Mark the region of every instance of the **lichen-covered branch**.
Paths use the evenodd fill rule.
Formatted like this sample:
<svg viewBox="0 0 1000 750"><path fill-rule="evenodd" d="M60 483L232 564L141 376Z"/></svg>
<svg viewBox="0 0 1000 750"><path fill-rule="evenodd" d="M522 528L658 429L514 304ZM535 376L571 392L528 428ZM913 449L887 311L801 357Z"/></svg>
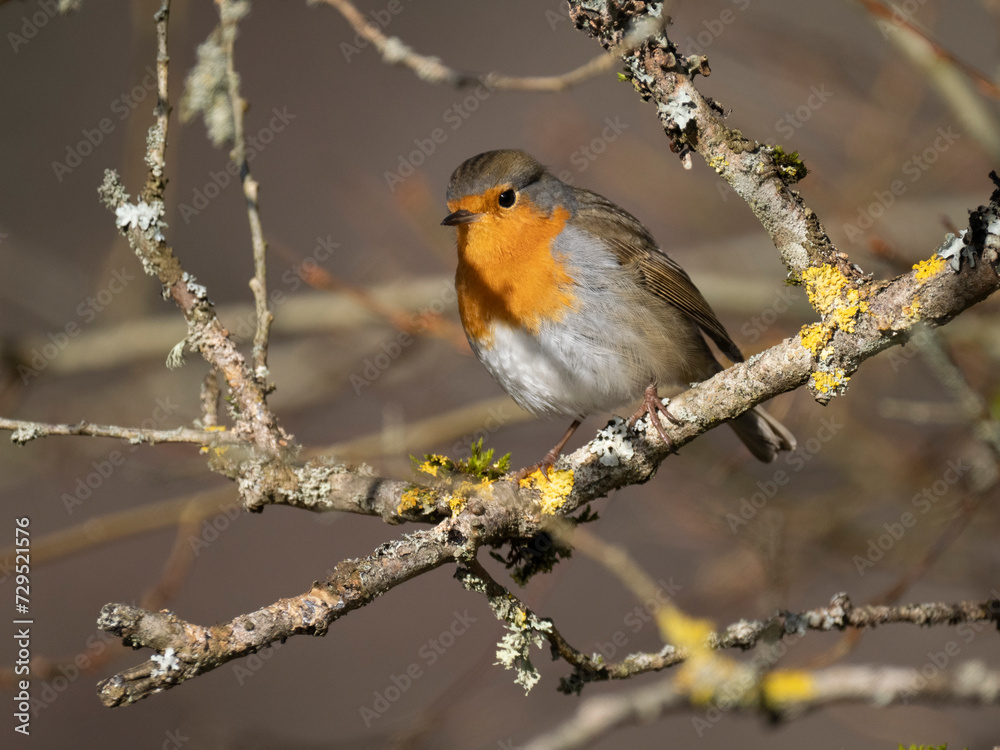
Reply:
<svg viewBox="0 0 1000 750"><path fill-rule="evenodd" d="M162 184L152 179L141 203L132 205L116 175L110 175L101 192L149 273L158 277L188 320L188 343L224 374L235 397L236 435L259 450L227 465L249 510L280 503L319 512L342 511L377 515L389 523L428 522L434 526L386 543L361 560L345 560L308 592L212 627L193 625L168 612L153 613L122 604L105 606L99 624L134 646L156 649L153 659L101 683L101 698L109 707L131 703L296 634L323 635L334 621L405 581L453 561L467 564L462 582L487 596L514 636L504 640L504 656L527 687L537 676L527 658L528 648L543 638L574 668L573 683L625 677L687 661L684 670L710 649L747 648L810 630L838 630L901 622L924 625L997 620L999 603L855 607L841 594L827 607L798 614L782 613L766 621L737 623L717 634L693 638L656 654L634 655L616 665L605 664L576 650L549 622L535 616L474 561L481 546L522 545L551 529L551 517L569 518L586 503L618 488L649 479L668 453L656 429L645 419L632 432L619 425L603 430L590 444L559 461L547 480L537 473L517 483L508 479L444 477L423 484L387 479L320 459L295 464L280 449L289 442L265 404L264 361L256 345L252 372L221 326L203 288L185 274L163 238ZM680 424L665 427L677 448L762 402L806 384L821 403L841 393L863 361L894 345L905 343L917 325L941 326L1000 287L996 266L1000 247L1000 186L988 204L971 213L968 229L939 247L913 269L885 282L867 277L833 246L818 219L790 186L806 173L797 157L750 140L724 124L721 108L694 89L693 76L709 72L705 58L681 58L662 30L662 5L635 0L620 5L603 0L570 0L572 18L625 63L638 93L654 101L673 148L685 158L696 151L746 199L772 238L794 282L802 284L821 319L790 338L675 397L669 408ZM808 672L808 690L784 690L776 673L721 660L700 662L752 679L742 694L756 698L738 709L787 713L839 701L949 698L956 701L997 702L1000 691L998 676L980 669L978 683L967 681L975 668L946 673L934 684L909 693L917 670L886 671L876 694L860 680L872 667ZM719 680L678 685L674 679L604 704L585 703L579 718L546 747L571 747L627 720L655 716L674 706L700 705L693 684L721 685ZM242 107L223 23L200 52L200 65L215 85L200 89L198 109L226 133L236 133ZM254 234L258 311L263 292L263 239ZM389 39L372 27L365 34L387 56L393 55ZM350 18L351 5L343 0L326 0ZM149 159L163 166L158 139ZM228 60L227 75L216 75L219 59ZM401 54L411 66L431 63ZM256 204L255 186L250 185L247 202ZM266 345L266 323L255 341ZM228 120L208 115L228 108ZM458 86L445 68L437 73ZM165 145L166 124L156 125Z"/></svg>
<svg viewBox="0 0 1000 750"><path fill-rule="evenodd" d="M156 15L158 47L157 68L158 89L157 120L149 134L147 152L148 177L141 199L133 205L116 171L107 170L99 193L106 206L116 213L116 223L139 258L146 273L157 278L163 286L164 297L172 299L182 312L188 325L187 346L197 351L224 376L234 396L235 433L266 455L276 455L288 447L289 439L266 404L264 388L257 380L219 320L205 288L184 270L164 237L163 180L168 117L170 109L167 86L167 67L169 58L166 50L169 4L165 1Z"/></svg>
<svg viewBox="0 0 1000 750"><path fill-rule="evenodd" d="M694 85L694 75L709 75L707 59L702 56L683 57L664 32L622 57L638 94L655 104L659 118L671 142L671 148L683 156L694 150L745 200L772 238L792 278L798 278L807 267L832 264L851 279L860 276L843 257L836 252L817 218L789 186L806 174L798 159L751 140L725 125L722 107L702 95ZM593 36L607 49L616 49L636 19L650 15L658 17L663 13L660 3L632 2L624 9L611 0L570 0L570 15L579 28Z"/></svg>
<svg viewBox="0 0 1000 750"><path fill-rule="evenodd" d="M772 720L776 717L796 715L830 705L847 703L866 704L881 708L892 705L928 704L993 705L1000 703L1000 671L989 669L980 662L965 662L926 677L920 669L865 665L835 667L812 672L808 691L781 704L753 702L713 705L689 696L670 679L627 692L585 699L572 717L554 729L523 745L524 750L570 750L587 746L619 727L654 720L673 710L688 709L705 712L707 716L720 715L724 712L755 713ZM695 725L710 728L714 722L694 716Z"/></svg>
<svg viewBox="0 0 1000 750"><path fill-rule="evenodd" d="M525 523L514 502L478 514L473 508L428 530L421 530L380 546L368 557L340 562L329 576L298 597L289 598L215 626L205 627L185 622L169 612L149 612L127 604L105 605L98 621L99 628L121 637L128 646L153 648L158 655L99 684L99 697L108 706L126 705L214 669L231 660L252 654L274 642L298 634L324 635L331 624L349 612L362 607L403 582L452 561L470 559L480 545L523 533L518 527Z"/></svg>
<svg viewBox="0 0 1000 750"><path fill-rule="evenodd" d="M238 444L241 440L232 433L211 431L179 427L171 430L163 430L94 424L83 421L73 424L63 424L45 423L0 418L0 430L8 430L12 432L11 441L19 445L24 445L34 439L57 435L80 435L112 438L126 440L133 444L146 443L192 443L202 445Z"/></svg>

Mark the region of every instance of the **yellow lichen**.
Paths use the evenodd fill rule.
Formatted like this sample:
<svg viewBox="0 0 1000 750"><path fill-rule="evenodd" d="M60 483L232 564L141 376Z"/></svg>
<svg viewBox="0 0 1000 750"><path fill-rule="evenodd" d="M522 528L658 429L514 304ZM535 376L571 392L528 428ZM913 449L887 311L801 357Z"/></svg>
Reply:
<svg viewBox="0 0 1000 750"><path fill-rule="evenodd" d="M820 371L812 373L811 379L813 386L817 392L825 394L830 393L844 387L850 379L842 368L838 368L832 372Z"/></svg>
<svg viewBox="0 0 1000 750"><path fill-rule="evenodd" d="M717 172L721 174L723 167L728 166L728 161L724 157L720 156L715 156L710 160L709 164L712 169Z"/></svg>
<svg viewBox="0 0 1000 750"><path fill-rule="evenodd" d="M420 489L412 488L405 491L402 495L401 500L397 508L397 513L402 514L409 510L418 507L422 504Z"/></svg>
<svg viewBox="0 0 1000 750"><path fill-rule="evenodd" d="M661 635L664 641L677 647L696 652L700 650L710 652L707 640L714 630L712 621L690 617L678 608L667 603L658 607L656 611L656 617Z"/></svg>
<svg viewBox="0 0 1000 750"><path fill-rule="evenodd" d="M929 259L921 261L912 267L916 273L914 278L918 281L923 281L932 277L943 269L947 261L943 258L936 255Z"/></svg>
<svg viewBox="0 0 1000 750"><path fill-rule="evenodd" d="M203 428L207 432L226 432L227 427L223 425L215 425L213 426L207 426ZM211 449L216 456L220 456L227 452L228 448L227 446L217 446ZM204 454L209 452L209 446L201 446L199 450L199 454Z"/></svg>
<svg viewBox="0 0 1000 750"><path fill-rule="evenodd" d="M450 463L450 459L445 456L436 454L426 454L425 457L426 460L416 465L417 470L421 472L435 477L439 477L439 470L444 466Z"/></svg>
<svg viewBox="0 0 1000 750"><path fill-rule="evenodd" d="M834 326L848 333L853 333L855 329L855 319L859 312L868 312L868 303L861 298L861 293L856 289L851 288L845 292L845 303L831 312L829 320Z"/></svg>
<svg viewBox="0 0 1000 750"><path fill-rule="evenodd" d="M853 334L858 313L867 313L870 307L858 289L848 287L848 280L838 269L831 265L825 265L820 267L810 267L803 272L802 278L810 303L824 318L824 323L831 329L824 339L818 330L813 330L808 341L803 337L803 345L815 354L829 341L835 328Z"/></svg>
<svg viewBox="0 0 1000 750"><path fill-rule="evenodd" d="M448 504L453 516L462 512L468 500L468 498L459 494L457 495L450 495L448 499Z"/></svg>
<svg viewBox="0 0 1000 750"><path fill-rule="evenodd" d="M564 504L574 485L574 472L567 470L554 471L549 470L547 480L540 470L537 470L520 481L520 487L529 487L533 486L540 491L541 495L539 502L543 514L554 515Z"/></svg>
<svg viewBox="0 0 1000 750"><path fill-rule="evenodd" d="M800 703L812 699L816 693L814 681L811 675L805 671L793 670L782 670L768 673L763 678L761 687L765 705L772 706L794 703Z"/></svg>
<svg viewBox="0 0 1000 750"><path fill-rule="evenodd" d="M844 287L848 285L848 280L838 269L831 265L825 265L818 267L811 267L802 272L802 279L811 305L820 313L824 315L830 312L835 305Z"/></svg>
<svg viewBox="0 0 1000 750"><path fill-rule="evenodd" d="M687 658L675 675L675 685L689 696L692 703L707 706L717 700L720 689L738 680L738 671L743 668L735 661L713 650L708 641L714 629L712 621L691 617L670 603L664 603L657 608L655 615L662 639L673 646L688 652Z"/></svg>
<svg viewBox="0 0 1000 750"><path fill-rule="evenodd" d="M832 330L820 323L815 323L803 327L800 332L800 338L801 344L811 352L815 356L819 356L820 351L829 341L832 334Z"/></svg>
<svg viewBox="0 0 1000 750"><path fill-rule="evenodd" d="M911 304L902 308L902 312L905 317L913 319L919 319L919 312L921 307L921 303L919 299L914 299Z"/></svg>

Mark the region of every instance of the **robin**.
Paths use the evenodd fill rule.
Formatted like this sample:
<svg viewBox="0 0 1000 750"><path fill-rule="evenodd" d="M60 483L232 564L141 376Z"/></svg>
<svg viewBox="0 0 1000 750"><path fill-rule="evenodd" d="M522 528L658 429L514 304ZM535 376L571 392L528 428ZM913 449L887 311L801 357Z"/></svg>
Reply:
<svg viewBox="0 0 1000 750"><path fill-rule="evenodd" d="M519 476L550 468L585 416L642 400L643 405L630 421L632 425L646 413L667 445L673 447L658 415L677 423L658 397L657 386L701 382L723 369L702 337L706 334L732 362L745 359L687 273L659 248L649 231L632 215L600 195L562 182L531 156L521 150L493 150L470 158L453 171L447 191L448 214L441 224L456 227L458 252L456 286L461 319L472 350L498 383L524 409L537 416L572 418L566 434L539 464L523 469ZM755 458L768 463L797 444L792 434L759 406L729 423Z"/></svg>

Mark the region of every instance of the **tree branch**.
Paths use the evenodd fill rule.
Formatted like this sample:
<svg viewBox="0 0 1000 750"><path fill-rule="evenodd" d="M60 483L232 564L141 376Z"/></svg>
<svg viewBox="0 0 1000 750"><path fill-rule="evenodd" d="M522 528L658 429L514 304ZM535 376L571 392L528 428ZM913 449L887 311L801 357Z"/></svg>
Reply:
<svg viewBox="0 0 1000 750"><path fill-rule="evenodd" d="M128 704L298 633L322 635L335 620L413 577L453 561L471 562L480 547L528 540L549 528L549 515L567 517L584 504L619 487L649 479L668 452L648 419L633 431L604 429L591 444L558 461L549 483L536 474L520 483L443 481L433 486L385 479L319 459L296 466L277 456L286 439L264 402L264 392L218 322L204 290L185 275L160 234L162 203L130 205L117 178L107 180L103 193L148 271L159 277L188 319L190 342L224 374L239 403L238 432L264 453L244 460L234 472L246 507L257 511L267 504L285 504L315 511L339 510L380 516L388 522L427 521L436 525L384 544L363 560L343 560L328 578L303 594L210 628L187 623L168 612L152 613L122 603L105 606L98 624L133 645L157 649L157 657L101 683L101 698L108 706ZM962 239L951 238L928 260L887 282L870 279L833 247L818 219L790 186L806 173L798 158L749 140L724 124L719 106L699 95L692 76L709 73L705 58L682 59L661 29L630 44L640 10L658 21L660 6L631 1L628 13L608 2L573 0L571 16L607 48L621 54L641 95L653 99L673 148L685 158L696 151L746 199L771 236L794 282L802 284L823 321L674 398L670 410L682 423L666 426L676 447L775 396L808 383L821 403L844 391L852 373L868 358L907 339L917 324L941 326L1000 287L996 269L1000 244L1000 188L993 193L990 204L974 211ZM951 623L969 620L996 620L996 603L853 608L844 596L828 607L794 616L784 613L762 623L737 623L708 641L717 648L753 648L765 634L864 627L890 622ZM760 678L767 711L783 712L840 700L871 699L856 680L872 671L866 667L811 673L809 695L781 692L774 674ZM679 689L672 681L605 706L589 724L597 732L635 715L651 716L676 705L696 705L694 690ZM994 674L982 671L982 682L969 687L966 673L949 674L917 697L941 697L947 687L958 700L994 702L1000 694ZM917 670L898 670L881 684L888 701L897 700ZM594 663L556 636L549 640L573 666L594 669ZM499 585L480 575L494 594ZM332 5L348 7L344 0L328 0Z"/></svg>
<svg viewBox="0 0 1000 750"><path fill-rule="evenodd" d="M93 424L83 421L73 424L62 424L44 423L0 418L0 430L12 430L11 441L18 445L24 445L34 439L57 435L79 435L122 439L134 444L145 443L193 443L205 446L226 444L231 445L239 444L243 442L237 435L223 431L211 431L179 427L171 430L162 430Z"/></svg>
<svg viewBox="0 0 1000 750"><path fill-rule="evenodd" d="M243 191L246 202L251 235L255 273L249 284L255 298L256 324L253 346L254 376L264 386L268 375L267 353L270 328L274 317L269 308L267 291L266 258L267 247L264 239L258 204L259 183L252 177L246 155L246 146L244 132L244 114L247 104L240 94L240 78L235 68L234 51L239 22L248 6L238 0L223 0L218 3L222 43L226 61L226 81L229 100L232 111L233 133L233 147L229 157L238 166Z"/></svg>

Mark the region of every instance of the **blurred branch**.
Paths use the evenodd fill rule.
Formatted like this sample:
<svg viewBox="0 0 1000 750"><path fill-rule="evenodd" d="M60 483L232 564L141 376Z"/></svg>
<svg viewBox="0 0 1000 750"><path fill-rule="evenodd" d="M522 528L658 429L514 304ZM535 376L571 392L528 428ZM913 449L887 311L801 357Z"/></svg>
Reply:
<svg viewBox="0 0 1000 750"><path fill-rule="evenodd" d="M508 396L504 395L453 409L443 413L405 424L398 439L397 450L401 453L418 453L430 446L466 436L466 447L483 434L535 418L515 404ZM307 449L303 455L307 457L328 456L344 461L362 461L385 455L384 439L381 431L328 446Z"/></svg>
<svg viewBox="0 0 1000 750"><path fill-rule="evenodd" d="M846 666L812 672L807 691L777 706L751 702L727 704L714 710L745 714L756 713L768 717L793 716L828 705L850 703L867 704L881 708L890 705L935 704L996 705L1000 700L1000 671L987 669L981 662L965 662L950 670L937 670L931 678L925 677L919 669L878 666ZM617 728L652 721L675 709L706 710L705 703L680 691L674 679L627 692L591 698L583 702L572 717L559 726L524 745L522 750L571 750L589 745ZM711 726L711 722L703 718L704 726Z"/></svg>
<svg viewBox="0 0 1000 750"><path fill-rule="evenodd" d="M959 411L966 421L971 424L976 437L992 450L994 458L1000 458L1000 423L993 418L988 405L983 397L971 387L964 373L951 358L939 334L935 331L927 331L931 335L915 337L915 342L930 370L958 402Z"/></svg>
<svg viewBox="0 0 1000 750"><path fill-rule="evenodd" d="M424 308L417 314L405 307L397 297L380 294L371 288L349 283L314 264L310 266L304 262L296 265L297 273L302 280L313 288L341 295L356 302L360 307L383 319L398 330L414 335L428 335L437 336L447 341L459 351L468 352L468 344L463 330L452 321ZM437 287L438 295L434 302L444 303L442 290L453 287L453 279L442 277ZM408 289L418 281L408 280L404 286ZM291 253L284 252L286 257Z"/></svg>
<svg viewBox="0 0 1000 750"><path fill-rule="evenodd" d="M234 517L239 509L238 502L234 501L231 487L227 485L223 488L205 491L190 496L158 502L90 518L68 528L42 535L32 540L32 559L35 564L43 564L66 558L84 551L152 531L205 519L216 514L225 512ZM13 570L16 548L9 547L0 551L0 571Z"/></svg>
<svg viewBox="0 0 1000 750"><path fill-rule="evenodd" d="M247 209L251 235L255 273L249 284L255 298L256 316L256 327L252 352L255 377L265 387L268 373L267 362L268 337L274 316L269 308L267 289L266 258L267 247L264 239L258 207L258 197L259 183L252 177L246 155L246 144L244 134L244 114L247 104L240 94L240 77L235 68L234 50L238 29L238 22L246 12L247 4L239 0L221 0L217 3L220 17L221 40L226 62L226 82L229 100L232 111L233 135L233 147L229 156L238 167Z"/></svg>
<svg viewBox="0 0 1000 750"><path fill-rule="evenodd" d="M490 88L534 92L556 92L568 89L602 73L610 71L620 64L617 51L601 55L578 67L561 75L521 77L503 75L496 73L479 73L458 71L445 65L437 57L421 55L415 52L397 37L387 37L378 26L369 22L349 0L310 0L315 3L322 2L335 8L350 24L355 32L372 44L379 52L386 63L393 65L402 65L412 70L421 80L433 84L442 84L460 88L487 82ZM629 45L641 43L642 36L629 38Z"/></svg>
<svg viewBox="0 0 1000 750"><path fill-rule="evenodd" d="M939 95L962 124L994 161L1000 160L1000 124L980 97L987 96L995 100L1000 98L1000 87L984 73L959 59L915 24L907 14L881 0L857 0L884 36L917 67L927 75ZM979 93L968 84L972 81Z"/></svg>
<svg viewBox="0 0 1000 750"><path fill-rule="evenodd" d="M374 307L387 306L411 320L431 303L441 300L443 290L452 287L453 280L432 276L383 284L363 291L376 305L358 305L357 294L344 292L330 294L286 295L281 304L281 314L275 320L271 332L285 336L295 336L353 330L378 324L384 316ZM161 360L184 333L184 323L174 314L156 316L81 331L59 356L46 362L45 373L63 374L107 369L153 358ZM217 307L217 316L235 341L243 341L241 331L253 331L254 306L235 304ZM50 342L45 336L10 342L15 360L30 364L34 352ZM419 334L420 326L414 325L407 329ZM445 304L445 310L454 309L454 301Z"/></svg>

